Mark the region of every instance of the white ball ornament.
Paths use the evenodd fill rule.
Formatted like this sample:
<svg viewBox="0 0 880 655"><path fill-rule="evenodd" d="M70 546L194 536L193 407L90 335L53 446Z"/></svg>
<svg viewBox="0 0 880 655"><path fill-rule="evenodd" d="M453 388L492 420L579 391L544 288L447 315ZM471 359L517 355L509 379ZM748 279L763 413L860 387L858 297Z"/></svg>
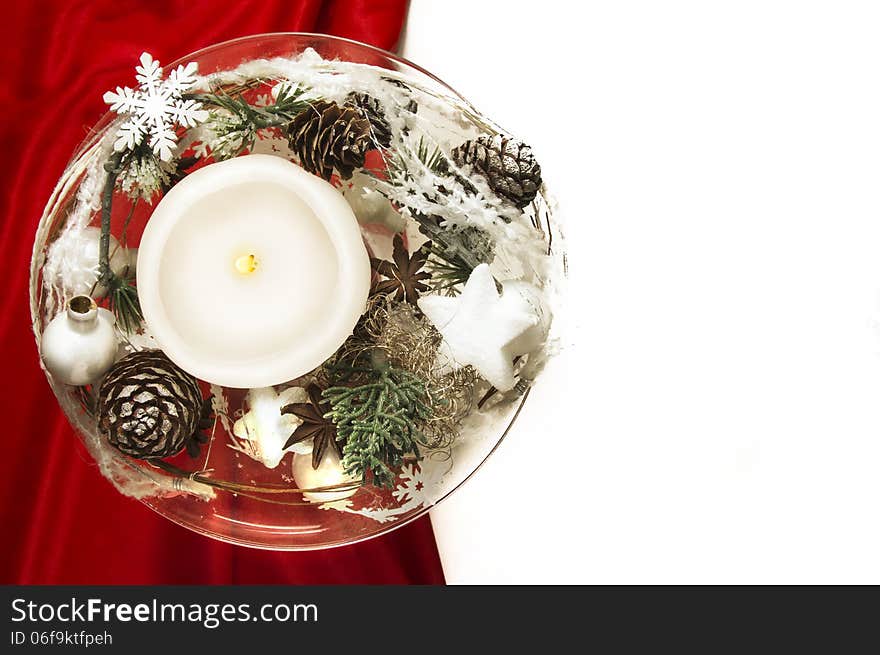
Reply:
<svg viewBox="0 0 880 655"><path fill-rule="evenodd" d="M114 325L115 321L113 314L105 309L98 307L92 298L80 294L68 302L67 310L56 316L46 327L42 334L40 348L41 356L46 368L53 377L65 384L80 386L97 382L115 362L118 346Z"/></svg>
<svg viewBox="0 0 880 655"><path fill-rule="evenodd" d="M300 454L294 455L292 474L297 487L301 489L310 489L331 486L346 483L357 483L359 478L345 473L341 465L340 459L333 448L328 448L323 457L317 469L313 468L311 454L304 455ZM316 492L307 492L302 495L311 502L331 502L345 499L353 495L357 491L357 487L353 484L351 489L345 489L338 491Z"/></svg>

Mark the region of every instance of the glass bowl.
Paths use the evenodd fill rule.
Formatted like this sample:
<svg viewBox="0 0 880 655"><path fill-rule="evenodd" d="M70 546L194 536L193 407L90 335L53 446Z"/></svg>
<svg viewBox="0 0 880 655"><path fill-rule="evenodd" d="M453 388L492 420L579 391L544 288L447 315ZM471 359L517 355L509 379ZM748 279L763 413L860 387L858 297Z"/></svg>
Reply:
<svg viewBox="0 0 880 655"><path fill-rule="evenodd" d="M487 402L464 420L460 436L441 455L404 463L391 489L360 484L351 498L329 502L311 502L300 494L282 493L292 486L290 454L286 454L279 467L268 468L248 455L230 435L234 422L248 406L244 390L203 386L205 394L213 393L217 417L210 432L212 439L195 462L181 455L160 464L129 459L109 447L98 431L93 412L94 390L66 385L47 375L58 401L101 470L122 493L138 499L159 514L180 525L204 535L235 544L277 550L307 550L350 544L389 532L425 514L472 475L505 437L528 397L528 385L523 382L510 394L493 394L483 387L478 395ZM451 125L465 126L468 130L502 132L449 86L417 66L390 53L354 41L322 35L289 33L248 36L202 49L164 68L168 72L180 64L197 62L200 76L223 74L254 60L295 57L311 49L324 60L360 64L387 72L389 78L429 96L452 117ZM68 230L81 189L100 149L101 141L117 118L108 111L76 153L51 198L36 233L29 294L37 344L48 321L59 312L65 298L54 298L46 267L52 244ZM531 207L532 221L546 240L549 265L548 283L559 284L564 276L563 242L543 188ZM126 218L127 246L133 249L153 208L141 202ZM151 345L147 338L131 338L124 348L136 349ZM92 226L99 224L99 212L93 212L86 221ZM121 219L114 215L114 235Z"/></svg>

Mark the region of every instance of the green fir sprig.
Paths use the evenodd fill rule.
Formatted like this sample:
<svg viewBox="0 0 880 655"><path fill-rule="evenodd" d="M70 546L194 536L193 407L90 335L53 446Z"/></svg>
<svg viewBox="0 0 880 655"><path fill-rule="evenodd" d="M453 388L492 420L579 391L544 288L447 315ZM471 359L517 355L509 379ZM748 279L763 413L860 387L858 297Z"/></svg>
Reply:
<svg viewBox="0 0 880 655"><path fill-rule="evenodd" d="M362 382L354 386L333 386L323 391L323 397L330 403L331 409L325 416L331 419L336 426L339 441L342 446L342 465L347 473L365 478L371 473L373 484L391 487L396 475L395 470L401 466L406 455L420 457L419 442L423 439L419 424L432 416L424 381L412 373L379 361L366 366L341 364L335 364L334 372L341 379L357 379Z"/></svg>
<svg viewBox="0 0 880 655"><path fill-rule="evenodd" d="M415 159L426 169L436 175L445 174L448 170L448 161L438 145L431 146L421 135L415 149ZM387 173L389 181L396 185L402 185L412 180L411 167L404 157L399 151L395 151L387 160Z"/></svg>
<svg viewBox="0 0 880 655"><path fill-rule="evenodd" d="M317 99L313 97L305 98L308 89L300 85L282 84L273 103L266 106L251 105L241 94L230 94L220 88L213 92L193 95L204 106L213 108L207 126L217 137L216 146L213 150L215 159L228 159L236 156L245 150L252 149L259 130L267 128L286 128L293 118Z"/></svg>
<svg viewBox="0 0 880 655"><path fill-rule="evenodd" d="M132 333L136 331L143 321L143 316L136 287L134 275L130 273L130 269L126 267L122 274L112 273L106 284L107 289L106 296L109 308L114 315L118 326L126 333Z"/></svg>
<svg viewBox="0 0 880 655"><path fill-rule="evenodd" d="M460 286L464 284L470 276L474 268L483 263L491 263L495 256L494 244L490 236L483 230L475 226L455 227L444 227L441 217L413 214L419 226L420 231L431 239L430 255L426 267L431 275L431 287L436 291L452 295L456 295Z"/></svg>
<svg viewBox="0 0 880 655"><path fill-rule="evenodd" d="M436 291L450 295L458 295L458 289L466 283L474 267L462 254L454 250L447 250L441 247L432 246L430 256L427 267L431 275L431 287Z"/></svg>

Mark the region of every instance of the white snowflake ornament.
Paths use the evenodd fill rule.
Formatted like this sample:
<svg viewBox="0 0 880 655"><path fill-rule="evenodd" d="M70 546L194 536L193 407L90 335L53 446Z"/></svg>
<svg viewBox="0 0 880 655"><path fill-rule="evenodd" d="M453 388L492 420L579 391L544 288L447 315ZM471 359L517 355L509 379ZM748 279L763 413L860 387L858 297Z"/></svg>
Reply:
<svg viewBox="0 0 880 655"><path fill-rule="evenodd" d="M418 306L444 338L438 351L438 359L444 366L458 368L470 364L488 381L500 391L510 391L516 383L512 361L524 347L532 348L535 341L534 331L544 324L544 310L531 294L524 294L515 284L500 295L488 264L481 264L474 269L459 296L451 297L436 295L420 297Z"/></svg>
<svg viewBox="0 0 880 655"><path fill-rule="evenodd" d="M355 509L353 501L345 499L337 500L319 505L320 509L331 510L360 515L382 523L389 522L420 507L429 505L442 494L441 482L445 469L426 460L417 465L407 464L402 466L399 476L399 482L392 494L399 505L396 507L374 506L366 506Z"/></svg>
<svg viewBox="0 0 880 655"><path fill-rule="evenodd" d="M184 94L196 84L198 65L194 62L179 66L171 72L167 79L162 80L162 66L148 53L144 52L140 58L140 65L136 67L138 88L120 87L105 93L103 98L113 112L127 117L118 130L114 148L117 152L133 149L142 143L145 137L149 137L148 144L160 161L169 162L173 156L173 149L177 143L176 124L186 128L193 127L207 119L209 114L198 101L183 98Z"/></svg>

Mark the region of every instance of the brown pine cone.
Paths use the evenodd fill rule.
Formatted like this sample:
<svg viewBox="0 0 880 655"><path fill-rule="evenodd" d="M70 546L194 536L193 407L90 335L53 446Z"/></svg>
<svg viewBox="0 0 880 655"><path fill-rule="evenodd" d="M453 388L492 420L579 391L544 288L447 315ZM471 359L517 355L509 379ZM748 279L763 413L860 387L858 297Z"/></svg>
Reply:
<svg viewBox="0 0 880 655"><path fill-rule="evenodd" d="M363 167L365 153L373 147L370 121L356 108L346 105L341 106L334 102L319 100L298 114L291 122L288 133L289 146L298 155L302 167L328 181L335 169L344 180L350 178L354 169Z"/></svg>
<svg viewBox="0 0 880 655"><path fill-rule="evenodd" d="M362 116L370 122L373 138L378 145L383 148L387 148L391 145L392 135L391 128L386 119L383 105L379 100L365 93L359 92L351 92L346 99L346 102L360 110Z"/></svg>
<svg viewBox="0 0 880 655"><path fill-rule="evenodd" d="M490 187L495 193L511 202L519 208L527 206L535 197L542 183L540 166L534 157L529 146L517 140L502 135L492 136L486 135L466 142L452 151L452 158L460 166L471 165L474 172L485 177Z"/></svg>
<svg viewBox="0 0 880 655"><path fill-rule="evenodd" d="M110 443L124 454L141 459L155 459L173 456L187 448L193 456L198 455L198 444L205 439L198 431L205 426L206 410L209 406L203 399L196 379L178 367L160 350L145 350L128 355L114 365L102 381L98 396L98 426Z"/></svg>

